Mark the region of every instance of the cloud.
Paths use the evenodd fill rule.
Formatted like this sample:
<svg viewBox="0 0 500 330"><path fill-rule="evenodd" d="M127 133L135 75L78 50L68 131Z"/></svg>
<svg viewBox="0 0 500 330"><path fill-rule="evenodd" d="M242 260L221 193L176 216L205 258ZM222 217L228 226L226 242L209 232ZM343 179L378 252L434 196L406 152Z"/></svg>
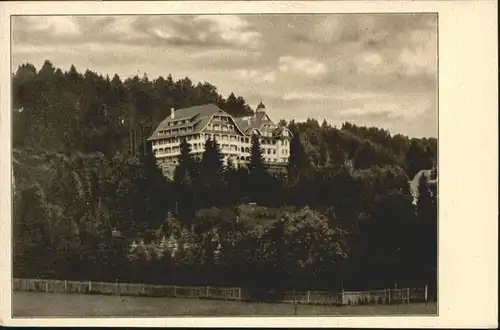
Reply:
<svg viewBox="0 0 500 330"><path fill-rule="evenodd" d="M292 100L306 100L304 99L313 100L330 100L343 101L362 100L371 99L379 97L379 94L373 93L355 93L347 91L340 91L338 90L332 93L324 93L315 91L301 92L294 91L283 95L282 99L287 101Z"/></svg>
<svg viewBox="0 0 500 330"><path fill-rule="evenodd" d="M112 45L143 46L154 47L185 46L199 48L212 48L216 47L231 48L239 48L244 47L255 48L258 44L260 33L246 29L247 23L242 19L235 16L227 16L222 20L216 16L202 16L186 15L170 16L121 16L99 17L72 17L68 16L48 17L17 17L13 18L14 38L14 44L35 43L50 45L77 44L99 42L106 42ZM232 24L226 24L228 20Z"/></svg>
<svg viewBox="0 0 500 330"><path fill-rule="evenodd" d="M316 61L312 59L304 58L299 58L291 56L283 56L278 59L278 67L279 71L285 72L289 71L293 71L309 75L318 75L323 74L327 72L327 68L323 63Z"/></svg>
<svg viewBox="0 0 500 330"><path fill-rule="evenodd" d="M249 23L242 18L237 16L230 15L228 16L199 16L195 18L195 21L206 21L212 23L210 30L213 33L219 35L222 39L231 44L235 44L240 46L254 48L258 48L262 35L260 32L249 30ZM207 32L203 31L202 33L206 36Z"/></svg>
<svg viewBox="0 0 500 330"><path fill-rule="evenodd" d="M239 78L245 80L250 81L257 84L266 83L274 83L276 80L276 72L273 70L255 70L239 69L234 71L234 74Z"/></svg>

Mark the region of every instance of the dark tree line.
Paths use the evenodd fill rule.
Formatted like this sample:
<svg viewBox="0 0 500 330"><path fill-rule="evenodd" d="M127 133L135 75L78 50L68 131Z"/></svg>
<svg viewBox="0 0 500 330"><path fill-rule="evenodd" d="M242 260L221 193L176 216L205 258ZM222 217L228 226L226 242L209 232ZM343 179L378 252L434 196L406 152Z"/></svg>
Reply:
<svg viewBox="0 0 500 330"><path fill-rule="evenodd" d="M339 128L311 119L301 123L285 123L293 133L289 163L283 174L272 174L264 167L259 139L252 137L251 160L247 168L237 168L230 162L224 165L218 143L207 139L202 159L193 159L188 142L182 141L173 181L166 180L158 168L146 139L158 123L168 115L169 109L213 102L236 117L253 112L240 96L221 97L214 86L207 83L195 85L187 78L174 82L171 76L150 81L147 76L130 78L122 82L117 75L110 80L87 70L82 76L73 66L65 73L46 62L38 72L31 64L22 65L13 77L14 95L14 275L23 277L113 281L117 280L155 283L245 286L257 294L289 288L364 289L380 287L435 285L437 262L437 193L425 176L420 176L416 204L408 184L419 171L434 168L431 179L436 177L437 143L435 139L413 139L378 129L345 124Z"/></svg>
<svg viewBox="0 0 500 330"><path fill-rule="evenodd" d="M100 152L107 156L111 156L118 152L127 152L131 155L137 155L146 144L146 140L158 124L169 115L172 107L176 109L213 102L233 116L248 115L254 113L242 97L236 97L232 92L226 99L219 94L216 87L206 82L194 84L188 77L174 81L171 75L166 78L161 77L151 80L145 75L141 77L137 76L123 80L116 74L112 77L104 77L89 70L82 74L73 66L66 72L54 67L51 62L46 61L38 72L32 64L21 65L13 77L14 145L19 146L36 148L40 147L60 151Z"/></svg>

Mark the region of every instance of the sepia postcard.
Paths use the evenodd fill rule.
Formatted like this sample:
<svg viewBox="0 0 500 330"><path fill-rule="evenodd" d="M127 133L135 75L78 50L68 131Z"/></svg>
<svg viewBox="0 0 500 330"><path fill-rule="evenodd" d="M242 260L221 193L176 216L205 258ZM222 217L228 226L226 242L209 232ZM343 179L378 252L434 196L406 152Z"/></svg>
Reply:
<svg viewBox="0 0 500 330"><path fill-rule="evenodd" d="M7 325L168 326L223 327L227 326L498 327L497 282L497 165L498 75L495 1L267 1L77 2L9 2L1 4L1 197L1 323Z"/></svg>

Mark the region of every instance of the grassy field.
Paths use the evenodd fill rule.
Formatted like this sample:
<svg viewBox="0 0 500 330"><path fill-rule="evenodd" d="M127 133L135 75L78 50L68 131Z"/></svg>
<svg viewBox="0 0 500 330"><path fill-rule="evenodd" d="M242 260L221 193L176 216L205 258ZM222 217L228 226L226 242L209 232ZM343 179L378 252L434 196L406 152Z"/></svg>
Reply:
<svg viewBox="0 0 500 330"><path fill-rule="evenodd" d="M140 317L191 316L292 316L294 312L293 304L226 301L195 299L138 297L74 294L37 293L29 292L13 292L13 317L97 317L101 316L118 317L136 316ZM298 305L297 310L298 315L324 316L347 315L351 316L414 315L437 315L437 303L418 303L420 304L398 305L349 306L338 307L330 306Z"/></svg>

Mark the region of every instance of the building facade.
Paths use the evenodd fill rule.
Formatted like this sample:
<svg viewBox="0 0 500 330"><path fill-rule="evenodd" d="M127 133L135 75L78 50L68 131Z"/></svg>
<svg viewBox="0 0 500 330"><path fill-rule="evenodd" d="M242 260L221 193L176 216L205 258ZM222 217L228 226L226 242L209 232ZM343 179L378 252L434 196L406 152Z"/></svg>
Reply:
<svg viewBox="0 0 500 330"><path fill-rule="evenodd" d="M251 144L251 138L254 134L258 136L261 146L264 163L271 169L283 168L287 164L290 153L290 141L292 134L286 127L276 125L267 115L265 107L261 102L253 116L234 118L214 104L210 104L175 110L171 109L171 115L161 122L148 140L151 141L154 154L158 165L166 176L172 178L180 153L180 143L184 138L191 146L191 151L195 158L201 158L204 151L204 143L208 138L218 141L225 165L230 158L236 167L246 166L250 160Z"/></svg>

